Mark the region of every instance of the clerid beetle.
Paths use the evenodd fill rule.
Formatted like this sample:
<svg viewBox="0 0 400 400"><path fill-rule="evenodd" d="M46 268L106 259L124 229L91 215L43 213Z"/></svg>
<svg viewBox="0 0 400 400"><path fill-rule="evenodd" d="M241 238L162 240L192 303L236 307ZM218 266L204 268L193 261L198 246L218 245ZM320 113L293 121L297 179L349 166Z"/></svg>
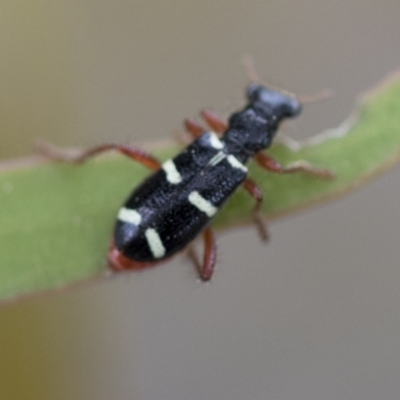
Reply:
<svg viewBox="0 0 400 400"><path fill-rule="evenodd" d="M313 167L305 162L300 162L284 167L270 156L262 151L270 146L283 119L296 117L302 110L302 104L296 97L257 83L251 83L247 88L246 93L247 103L244 108L232 114L227 123L211 111L203 111L201 114L210 130L204 131L202 127L191 119L185 120L185 127L194 140L174 158L161 163L148 153L136 147L111 144L102 145L87 150L78 156L72 158L48 146L42 149L51 159L80 163L95 155L110 150L115 150L155 171L151 176L135 189L118 212L108 256L109 266L116 271L138 269L158 263L185 249L197 267L201 280L208 281L212 276L216 259L217 248L210 224L213 217L237 188L242 185L255 201L253 212L260 236L265 241L269 235L258 213L263 199L261 191L253 180L248 177L246 164L252 157L262 167L271 172L280 173L305 172L321 178L333 178L332 171ZM190 243L200 234L204 235L204 258L202 263L198 262Z"/></svg>

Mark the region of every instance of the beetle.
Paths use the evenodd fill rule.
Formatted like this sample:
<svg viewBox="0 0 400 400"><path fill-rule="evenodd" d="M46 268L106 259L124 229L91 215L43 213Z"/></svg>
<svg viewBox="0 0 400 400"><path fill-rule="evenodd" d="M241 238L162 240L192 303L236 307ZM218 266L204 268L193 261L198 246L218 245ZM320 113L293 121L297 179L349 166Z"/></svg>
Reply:
<svg viewBox="0 0 400 400"><path fill-rule="evenodd" d="M93 147L72 158L49 147L42 149L47 156L55 160L81 163L98 154L112 149L155 171L135 189L118 212L108 255L109 266L115 271L139 269L156 264L169 258L184 249L189 248L189 255L198 269L200 278L204 281L211 280L216 260L217 247L209 222L241 184L255 200L253 214L261 239L268 240L268 232L259 214L263 198L262 193L255 182L247 176L247 163L252 157L262 168L275 173L292 173L302 171L317 177L329 179L334 176L331 171L314 167L303 161L284 167L264 151L270 146L282 121L300 115L302 108L301 101L293 95L256 83L252 83L246 87L246 106L231 115L227 122L208 110L201 111L201 116L211 130L206 130L192 119L186 119L184 124L193 141L175 157L162 163L142 149L132 146L109 144ZM189 244L201 233L204 240L204 259L200 264Z"/></svg>

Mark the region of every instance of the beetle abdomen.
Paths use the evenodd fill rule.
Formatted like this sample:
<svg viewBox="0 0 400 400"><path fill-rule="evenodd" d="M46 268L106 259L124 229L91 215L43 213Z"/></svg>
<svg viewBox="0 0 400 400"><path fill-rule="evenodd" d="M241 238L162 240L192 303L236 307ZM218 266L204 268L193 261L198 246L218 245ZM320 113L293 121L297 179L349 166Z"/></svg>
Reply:
<svg viewBox="0 0 400 400"><path fill-rule="evenodd" d="M163 168L151 176L133 192L119 212L115 228L115 246L127 257L138 262L149 262L166 258L181 250L201 232L236 188L242 183L246 176L247 168L234 157L223 151L223 143L219 140L212 145L206 145L208 132L194 142L173 160L169 160L163 164ZM187 157L192 158L188 163L184 162ZM220 150L215 147L221 144Z"/></svg>

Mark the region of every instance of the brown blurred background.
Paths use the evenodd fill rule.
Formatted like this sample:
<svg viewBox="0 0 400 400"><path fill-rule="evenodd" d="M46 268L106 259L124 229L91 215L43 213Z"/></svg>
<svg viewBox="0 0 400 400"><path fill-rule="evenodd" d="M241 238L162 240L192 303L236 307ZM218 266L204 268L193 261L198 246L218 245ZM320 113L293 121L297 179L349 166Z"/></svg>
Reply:
<svg viewBox="0 0 400 400"><path fill-rule="evenodd" d="M400 219L398 209L400 194L400 173L398 168L363 190L344 199L276 223L271 227L272 241L268 248L260 244L254 229L242 229L220 236L218 265L214 280L209 284L198 284L192 266L182 258L140 274L125 275L103 284L21 303L0 310L0 399L77 399L204 400L276 399L280 400L395 399L400 398ZM65 146L85 146L106 141L141 143L168 138L180 130L183 118L196 116L200 108L209 107L225 115L242 104L242 91L248 80L240 61L245 53L254 56L258 71L264 78L299 94L308 94L330 86L336 93L333 99L307 107L302 118L289 126L288 134L297 139L337 125L351 112L355 97L400 65L400 3L396 0L272 1L205 0L200 2L179 0L129 1L25 1L5 0L0 4L0 157L7 158L30 154L34 139L40 137Z"/></svg>

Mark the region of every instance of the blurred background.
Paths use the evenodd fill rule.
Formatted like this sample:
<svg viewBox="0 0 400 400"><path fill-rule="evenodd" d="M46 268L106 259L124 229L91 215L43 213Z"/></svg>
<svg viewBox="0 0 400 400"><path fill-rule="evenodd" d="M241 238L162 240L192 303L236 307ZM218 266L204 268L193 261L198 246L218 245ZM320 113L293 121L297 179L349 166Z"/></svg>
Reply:
<svg viewBox="0 0 400 400"><path fill-rule="evenodd" d="M400 218L398 210L400 190L400 172L397 168L364 189L341 200L277 222L270 227L272 241L267 248L259 242L255 229L245 228L220 235L217 271L211 284L199 284L191 265L182 257L140 274L127 274L105 283L23 302L0 309L0 399L58 399L223 400L260 399L296 400L325 399L399 399L400 390ZM226 116L243 103L242 92L248 80L240 60L248 53L255 58L258 72L264 79L299 94L309 94L330 86L336 97L307 107L302 117L288 126L288 135L299 139L338 125L351 112L356 97L400 65L400 3L396 0L277 1L236 0L70 1L37 0L33 2L6 0L0 4L0 156L4 159L31 154L33 141L39 137L63 146L85 146L105 142L140 143L169 138L181 130L181 121L206 106Z"/></svg>

